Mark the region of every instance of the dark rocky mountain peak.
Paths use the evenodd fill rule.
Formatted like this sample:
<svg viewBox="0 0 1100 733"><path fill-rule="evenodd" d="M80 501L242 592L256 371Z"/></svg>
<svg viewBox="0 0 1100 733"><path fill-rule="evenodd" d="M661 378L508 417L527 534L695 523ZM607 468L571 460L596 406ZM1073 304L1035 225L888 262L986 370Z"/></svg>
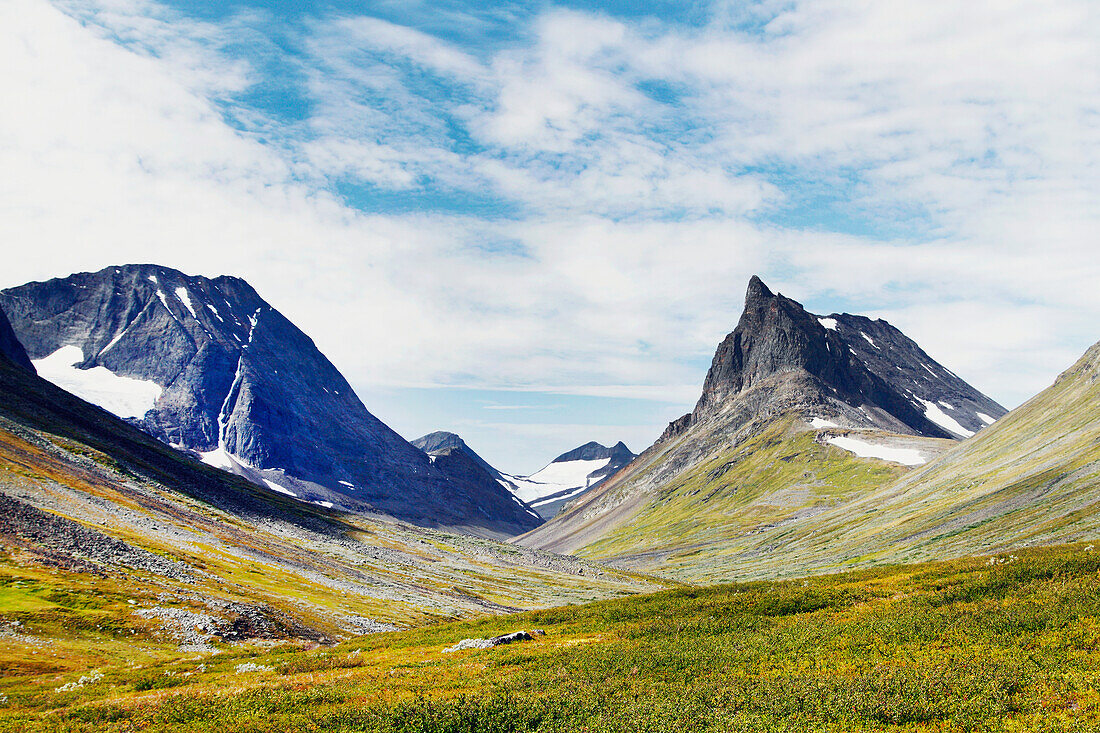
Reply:
<svg viewBox="0 0 1100 733"><path fill-rule="evenodd" d="M434 466L424 455L366 410L346 380L309 337L263 299L242 278L190 276L158 265L127 265L11 288L0 293L0 303L9 313L13 329L44 377L124 418L168 444L197 453L205 462L236 472L283 494L353 510L376 510L420 524L455 527L506 535L536 524L503 487L472 495Z"/></svg>
<svg viewBox="0 0 1100 733"><path fill-rule="evenodd" d="M736 327L719 345L706 378L700 399L691 415L671 423L664 437L671 437L722 410L732 398L790 375L790 380L809 378L809 382L785 396L793 405L803 397L807 404L833 399L863 413L871 426L928 436L958 438L966 437L1005 413L1004 409L931 358L903 333L885 321L845 313L821 317L806 311L800 303L770 290L759 277L753 276L747 287L744 310Z"/></svg>
<svg viewBox="0 0 1100 733"><path fill-rule="evenodd" d="M609 448L595 441L591 441L561 455L554 459L552 463L556 463L580 460L594 460L610 458L616 460L612 462L621 462L624 458L627 463L635 456L622 441Z"/></svg>
<svg viewBox="0 0 1100 733"><path fill-rule="evenodd" d="M462 451L492 477L497 480L503 480L502 473L486 461L468 446L460 436L452 432L436 431L411 441L413 445L429 455L448 449L457 449Z"/></svg>

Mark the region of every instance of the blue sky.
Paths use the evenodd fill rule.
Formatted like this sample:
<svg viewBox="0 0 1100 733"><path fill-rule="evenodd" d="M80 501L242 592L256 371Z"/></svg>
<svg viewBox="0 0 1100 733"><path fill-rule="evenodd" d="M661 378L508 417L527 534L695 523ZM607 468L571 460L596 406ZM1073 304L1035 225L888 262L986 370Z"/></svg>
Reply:
<svg viewBox="0 0 1100 733"><path fill-rule="evenodd" d="M21 253L5 270L3 286L126 262L154 261L196 274L240 274L309 334L352 382L369 408L406 437L451 428L505 471L531 472L555 455L591 439L645 448L671 419L691 409L716 344L736 323L747 278L754 273L817 312L850 311L888 318L950 368L1010 407L1042 388L1097 338L1100 202L1100 22L1095 4L1084 0L677 2L387 2L353 3L13 0L0 9L0 93L13 102L0 109L1 237Z"/></svg>

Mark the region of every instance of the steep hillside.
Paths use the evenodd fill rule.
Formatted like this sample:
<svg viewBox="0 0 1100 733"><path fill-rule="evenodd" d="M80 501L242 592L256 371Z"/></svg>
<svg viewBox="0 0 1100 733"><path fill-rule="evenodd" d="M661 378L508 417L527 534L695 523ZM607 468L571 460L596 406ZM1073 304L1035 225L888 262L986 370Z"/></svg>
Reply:
<svg viewBox="0 0 1100 733"><path fill-rule="evenodd" d="M704 561L702 556L786 524L799 524L827 510L847 505L948 449L955 442L1004 414L1004 409L950 372L888 323L842 314L824 317L809 313L797 302L771 291L755 276L747 288L744 311L736 328L719 345L695 409L672 424L652 447L596 490L576 500L550 522L516 540L519 544L607 558L656 571L666 569L687 578L727 578L732 570L725 560ZM678 562L688 552L695 558Z"/></svg>
<svg viewBox="0 0 1100 733"><path fill-rule="evenodd" d="M988 428L935 460L889 483L848 506L824 513L802 526L774 532L770 540L790 554L785 572L794 573L873 562L899 562L998 551L1028 546L1100 538L1100 342L1047 389ZM766 564L744 556L743 574L757 574Z"/></svg>
<svg viewBox="0 0 1100 733"><path fill-rule="evenodd" d="M24 348L15 334L5 312L0 309L0 358L5 358L13 364L33 373L34 368Z"/></svg>
<svg viewBox="0 0 1100 733"><path fill-rule="evenodd" d="M0 633L0 649L21 649L5 668L68 669L62 657L71 653L84 663L99 664L116 657L147 659L179 654L177 647L200 653L248 638L329 639L439 619L577 602L655 587L650 582L579 561L472 537L439 532L375 516L336 513L269 492L168 447L103 410L0 358L0 622L20 628L19 634ZM54 659L33 656L43 641L22 639L28 632L48 639Z"/></svg>
<svg viewBox="0 0 1100 733"><path fill-rule="evenodd" d="M129 265L11 288L0 294L0 303L8 312L15 332L43 377L125 419L168 444L197 452L208 464L238 473L276 493L352 510L380 511L421 525L454 528L482 535L508 536L538 525L502 486L457 483L432 466L425 456L367 411L345 379L305 335L238 277L198 278L155 265Z"/></svg>

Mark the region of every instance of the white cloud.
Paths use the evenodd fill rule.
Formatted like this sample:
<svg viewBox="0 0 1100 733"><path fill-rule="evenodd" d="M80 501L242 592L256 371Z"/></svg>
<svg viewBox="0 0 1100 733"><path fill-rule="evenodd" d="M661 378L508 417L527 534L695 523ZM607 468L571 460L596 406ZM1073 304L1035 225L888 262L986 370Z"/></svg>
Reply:
<svg viewBox="0 0 1100 733"><path fill-rule="evenodd" d="M695 30L632 24L575 12L547 11L504 50L479 56L425 33L371 18L322 19L305 25L296 64L312 111L301 124L280 125L239 100L263 72L225 49L232 39L265 39L266 19L240 15L223 25L191 21L153 3L64 4L82 23L41 1L15 0L0 7L0 94L19 103L0 105L1 238L20 254L8 262L4 285L127 261L155 261L203 274L239 273L308 333L356 384L476 386L692 403L716 342L735 325L748 275L760 271L792 297L883 314L917 339L935 358L1010 405L1043 386L1097 335L1091 317L1100 307L1095 236L1100 221L1097 17L1086 2L790 2L762 33L732 30L718 22ZM497 199L507 215L454 214L425 203L423 213L362 213L329 192L336 177L387 190ZM847 216L912 233L878 237L793 229L777 214L819 184Z"/></svg>

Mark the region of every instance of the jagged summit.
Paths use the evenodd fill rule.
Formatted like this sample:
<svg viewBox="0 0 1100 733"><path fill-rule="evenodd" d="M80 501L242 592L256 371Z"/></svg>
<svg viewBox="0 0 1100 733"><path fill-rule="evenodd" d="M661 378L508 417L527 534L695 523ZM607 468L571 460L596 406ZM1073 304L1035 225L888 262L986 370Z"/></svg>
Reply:
<svg viewBox="0 0 1100 733"><path fill-rule="evenodd" d="M921 465L947 449L952 440L968 437L1006 413L1004 409L932 359L919 346L887 322L848 314L815 315L791 298L774 292L756 275L746 288L745 307L735 328L719 343L694 410L671 423L657 442L596 489L576 499L549 522L516 542L567 553L614 540L641 553L635 559L663 557L649 552L654 537L661 536L670 548L689 535L693 542L720 542L759 530L762 517L772 517L769 527L814 513L861 484L839 467L854 458L886 462L899 466Z"/></svg>
<svg viewBox="0 0 1100 733"><path fill-rule="evenodd" d="M540 470L529 476L515 476L504 474L502 479L511 486L513 492L547 520L555 515L568 503L577 499L599 486L630 463L636 457L622 441L609 448L595 441L591 441L560 455Z"/></svg>
<svg viewBox="0 0 1100 733"><path fill-rule="evenodd" d="M582 460L613 459L626 457L627 463L634 455L621 440L610 448L595 441L591 441L561 455L554 459L553 463Z"/></svg>
<svg viewBox="0 0 1100 733"><path fill-rule="evenodd" d="M516 533L537 524L503 487L468 486L456 482L366 409L348 383L308 336L261 298L248 283L237 277L202 278L157 265L127 265L11 288L0 293L0 303L9 313L14 331L44 378L124 418L168 444L195 452L210 464L236 472L280 493L352 510L377 510L408 521L498 535Z"/></svg>
<svg viewBox="0 0 1100 733"><path fill-rule="evenodd" d="M820 401L830 402L858 426L873 427L934 437L964 438L1005 413L1005 409L936 362L905 335L885 321L847 314L816 315L806 311L800 303L770 290L758 276L753 276L747 287L744 310L736 327L719 345L703 385L702 394L690 417L682 418L670 428L674 434L721 411L731 399L769 382L773 389L784 376L805 381L785 398L804 402L807 409Z"/></svg>

